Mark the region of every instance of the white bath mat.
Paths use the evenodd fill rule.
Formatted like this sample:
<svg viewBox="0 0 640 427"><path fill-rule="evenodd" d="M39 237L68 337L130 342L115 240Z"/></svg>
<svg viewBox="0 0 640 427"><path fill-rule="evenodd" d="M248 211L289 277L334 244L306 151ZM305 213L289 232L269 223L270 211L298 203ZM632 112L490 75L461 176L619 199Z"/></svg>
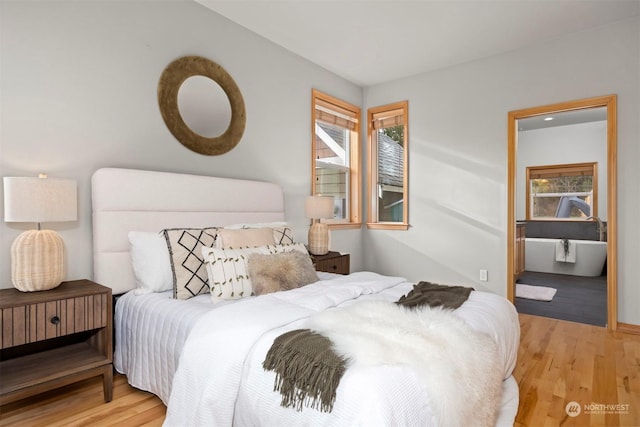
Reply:
<svg viewBox="0 0 640 427"><path fill-rule="evenodd" d="M551 301L556 293L557 289L548 287L540 286L535 286L517 283L516 286L516 297L535 300L544 301Z"/></svg>

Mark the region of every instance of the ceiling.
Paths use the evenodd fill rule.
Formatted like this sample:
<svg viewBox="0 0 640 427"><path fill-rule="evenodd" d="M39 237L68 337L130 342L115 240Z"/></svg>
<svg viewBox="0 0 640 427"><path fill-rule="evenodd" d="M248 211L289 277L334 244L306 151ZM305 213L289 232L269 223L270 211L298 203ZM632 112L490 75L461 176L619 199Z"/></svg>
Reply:
<svg viewBox="0 0 640 427"><path fill-rule="evenodd" d="M266 0L194 0L244 27L354 83L364 87L398 79L549 41L560 36L640 14L640 0L416 0L410 1L354 0L290 0L286 1Z"/></svg>
<svg viewBox="0 0 640 427"><path fill-rule="evenodd" d="M607 107L600 107L598 108L589 108L550 114L536 116L517 120L518 131L525 131L529 130L553 127L577 124L607 120Z"/></svg>

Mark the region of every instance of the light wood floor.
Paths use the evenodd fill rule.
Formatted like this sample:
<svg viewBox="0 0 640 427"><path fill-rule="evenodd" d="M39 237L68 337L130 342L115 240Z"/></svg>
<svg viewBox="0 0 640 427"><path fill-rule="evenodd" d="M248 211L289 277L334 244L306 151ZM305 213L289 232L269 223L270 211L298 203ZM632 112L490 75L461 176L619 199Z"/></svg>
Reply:
<svg viewBox="0 0 640 427"><path fill-rule="evenodd" d="M515 376L520 386L520 406L515 426L640 426L640 335L607 332L603 328L564 321L521 314L521 342ZM0 407L0 426L18 425L23 426L72 426L76 425L105 426L109 425L132 426L158 426L162 424L166 410L160 399L148 393L134 389L127 384L125 376L115 375L113 401L107 404L103 402L101 381L97 378ZM628 411L621 406L621 415L605 410L595 414L585 414L584 405L628 405ZM582 413L576 417L569 417L565 410L567 403L574 401L580 405ZM593 412L598 412L596 406L591 406Z"/></svg>
<svg viewBox="0 0 640 427"><path fill-rule="evenodd" d="M601 327L535 316L520 314L521 338L517 366L514 374L520 388L520 404L515 426L640 426L640 336L618 332L610 333ZM569 402L578 402L582 412L576 417L568 417L566 407ZM619 407L620 413L594 405L629 405ZM585 409L592 413L587 414Z"/></svg>

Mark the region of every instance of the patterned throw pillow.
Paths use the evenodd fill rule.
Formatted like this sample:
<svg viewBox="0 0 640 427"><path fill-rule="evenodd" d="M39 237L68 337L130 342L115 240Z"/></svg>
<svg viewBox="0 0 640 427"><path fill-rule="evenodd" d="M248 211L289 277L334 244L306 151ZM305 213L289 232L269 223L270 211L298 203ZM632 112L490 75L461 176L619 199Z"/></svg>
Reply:
<svg viewBox="0 0 640 427"><path fill-rule="evenodd" d="M277 245L290 245L294 244L293 231L288 227L284 226L282 227L272 227L274 239Z"/></svg>
<svg viewBox="0 0 640 427"><path fill-rule="evenodd" d="M176 299L187 299L200 294L205 294L210 291L207 272L202 256L202 248L215 245L218 228L178 228L163 230L171 258L171 265L173 273L173 292Z"/></svg>
<svg viewBox="0 0 640 427"><path fill-rule="evenodd" d="M222 300L243 298L252 295L252 285L248 269L248 258L250 254L261 254L265 255L274 254L296 250L308 254L303 244L295 244L293 245L276 245L234 249L226 249L211 247L202 247L202 253L209 279L212 300L216 302Z"/></svg>

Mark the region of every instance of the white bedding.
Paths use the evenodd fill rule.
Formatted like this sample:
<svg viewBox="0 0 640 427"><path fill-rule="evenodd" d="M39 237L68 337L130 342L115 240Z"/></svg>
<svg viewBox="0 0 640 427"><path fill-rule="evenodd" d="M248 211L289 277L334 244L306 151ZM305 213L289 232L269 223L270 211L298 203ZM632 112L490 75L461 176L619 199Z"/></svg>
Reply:
<svg viewBox="0 0 640 427"><path fill-rule="evenodd" d="M167 405L173 378L185 340L189 332L198 319L211 310L210 298L204 294L186 301L172 299L172 291L140 295L136 295L134 290L117 299L114 321L114 331L117 338L114 353L114 367L118 372L126 375L128 381L132 386L156 394Z"/></svg>
<svg viewBox="0 0 640 427"><path fill-rule="evenodd" d="M179 366L174 378L165 424L169 426L188 425L240 426L245 425L437 425L421 386L412 372L401 366L393 366L348 370L341 382L333 411L329 414L306 408L300 412L279 407L280 395L273 391L275 374L261 369L264 357L274 339L283 332L300 327L308 316L331 307L348 305L357 300L372 299L394 301L411 290L413 285L403 279L362 272L309 285L303 288L245 300L218 308L200 316L184 346ZM515 364L519 338L519 326L515 308L503 298L489 293L472 292L468 300L455 313L473 328L489 334L496 342L503 371L503 395L498 425L511 425L517 409L517 386L511 376ZM166 390L160 397L166 398Z"/></svg>
<svg viewBox="0 0 640 427"><path fill-rule="evenodd" d="M116 340L114 355L114 366L116 371L126 375L129 383L135 387L156 394L167 406L173 377L178 365L179 357L188 334L199 318L214 308L218 308L228 304L234 304L235 300L212 304L210 295L202 295L186 300L173 299L173 291L136 295L136 291L132 290L119 298L115 310L114 325ZM335 274L318 272L320 278L328 279L341 276Z"/></svg>

